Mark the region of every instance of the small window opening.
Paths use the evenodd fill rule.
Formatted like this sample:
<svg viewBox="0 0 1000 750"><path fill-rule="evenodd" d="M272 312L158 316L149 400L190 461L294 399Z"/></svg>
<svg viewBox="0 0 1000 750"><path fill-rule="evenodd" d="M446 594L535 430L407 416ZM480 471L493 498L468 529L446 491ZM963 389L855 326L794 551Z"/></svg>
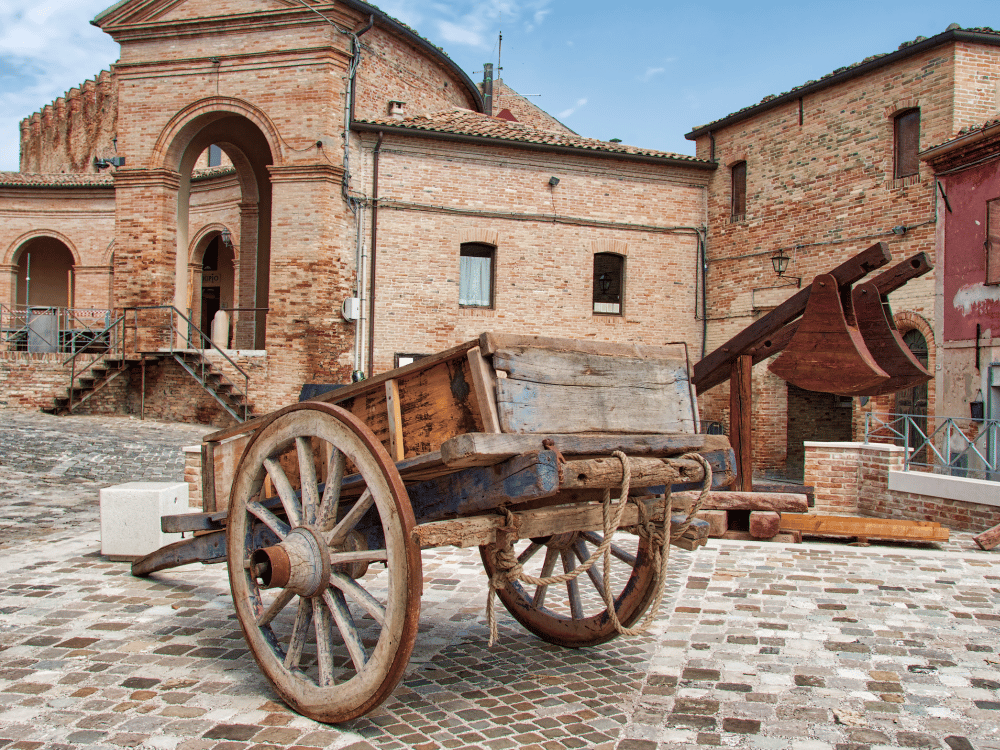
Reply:
<svg viewBox="0 0 1000 750"><path fill-rule="evenodd" d="M594 314L621 315L624 287L624 256L611 253L598 253L594 255L593 280L593 310Z"/></svg>
<svg viewBox="0 0 1000 750"><path fill-rule="evenodd" d="M481 243L466 243L461 245L460 254L460 279L459 302L460 306L492 308L494 303L493 299L495 248Z"/></svg>
<svg viewBox="0 0 1000 750"><path fill-rule="evenodd" d="M731 217L733 221L739 221L745 219L746 209L746 180L747 178L746 161L733 164L731 168L731 194L732 198L731 209Z"/></svg>
<svg viewBox="0 0 1000 750"><path fill-rule="evenodd" d="M919 150L920 118L920 109L911 109L901 113L895 117L894 123L895 145L895 179L900 179L918 174L919 168L919 160L917 155Z"/></svg>
<svg viewBox="0 0 1000 750"><path fill-rule="evenodd" d="M212 167L221 166L222 160L222 149L217 145L213 144L209 146L208 157L208 167Z"/></svg>

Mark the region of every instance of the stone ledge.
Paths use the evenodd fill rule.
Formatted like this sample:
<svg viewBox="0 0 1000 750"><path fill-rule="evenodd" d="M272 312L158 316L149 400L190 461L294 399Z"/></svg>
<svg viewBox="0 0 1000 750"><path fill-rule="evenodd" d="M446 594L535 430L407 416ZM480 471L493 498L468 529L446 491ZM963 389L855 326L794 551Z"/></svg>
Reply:
<svg viewBox="0 0 1000 750"><path fill-rule="evenodd" d="M1000 507L1000 483L989 481L917 472L888 471L888 490L902 492L923 496L991 506Z"/></svg>

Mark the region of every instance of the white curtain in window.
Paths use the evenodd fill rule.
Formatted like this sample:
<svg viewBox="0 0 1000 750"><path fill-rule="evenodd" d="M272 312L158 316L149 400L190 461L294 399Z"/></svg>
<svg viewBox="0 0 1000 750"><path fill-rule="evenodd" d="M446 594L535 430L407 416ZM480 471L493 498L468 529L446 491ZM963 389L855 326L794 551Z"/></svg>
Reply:
<svg viewBox="0 0 1000 750"><path fill-rule="evenodd" d="M460 305L467 305L488 307L490 304L491 258L462 255L460 259Z"/></svg>

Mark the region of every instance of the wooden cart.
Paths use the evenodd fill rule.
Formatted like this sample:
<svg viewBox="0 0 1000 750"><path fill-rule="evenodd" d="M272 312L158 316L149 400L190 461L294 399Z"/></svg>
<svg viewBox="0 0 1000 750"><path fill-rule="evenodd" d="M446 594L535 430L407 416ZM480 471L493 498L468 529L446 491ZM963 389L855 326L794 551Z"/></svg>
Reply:
<svg viewBox="0 0 1000 750"><path fill-rule="evenodd" d="M163 519L164 531L193 531L195 535L136 562L132 571L140 576L188 562L227 562L236 612L252 654L281 697L300 713L324 722L346 721L372 710L391 694L404 672L416 638L422 588L421 548L477 545L490 578L517 562L532 581L575 569L604 542L605 493L618 495L627 470L631 477L630 495L606 563L594 564L579 577L552 585L511 580L496 591L508 611L531 632L550 642L576 648L605 642L640 619L663 586L658 547L673 526L686 530L672 541L689 549L704 543L708 527L676 514L665 528L667 487L700 487L710 463L715 488L733 481L733 457L726 437L697 434L697 414L684 344L655 347L483 333L481 339L204 438L203 461L205 513ZM617 626L605 601L613 601Z"/></svg>

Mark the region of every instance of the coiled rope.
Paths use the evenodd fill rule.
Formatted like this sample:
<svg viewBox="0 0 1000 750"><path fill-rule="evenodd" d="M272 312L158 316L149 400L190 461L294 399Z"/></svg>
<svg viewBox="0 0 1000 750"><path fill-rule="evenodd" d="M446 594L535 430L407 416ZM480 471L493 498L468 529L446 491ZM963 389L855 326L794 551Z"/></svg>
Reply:
<svg viewBox="0 0 1000 750"><path fill-rule="evenodd" d="M516 519L511 511L505 508L506 522L499 530L504 541L495 552L495 571L489 582L487 606L487 621L490 632L488 645L492 646L499 638L495 610L495 595L498 590L516 582L521 582L537 586L546 586L572 580L589 570L598 559L603 556L604 585L601 592L609 616L617 632L624 635L638 635L647 630L658 613L664 594L671 541L678 539L688 530L695 515L701 508L712 485L712 469L707 460L698 453L685 454L682 458L696 460L704 469L704 478L699 496L682 523L671 534L666 531L672 519L672 496L668 485L663 498L663 520L658 524L650 518L646 504L640 499L630 497L631 469L629 457L619 450L612 453L622 464L623 474L618 503L613 505L611 499L611 487L604 490L602 508L604 538L592 554L572 571L547 577L535 577L525 573L523 567L513 549ZM619 620L610 586L611 576L611 547L614 536L620 529L625 509L630 500L637 506L638 520L636 531L640 537L648 541L653 551L653 562L656 573L655 583L657 590L655 599L642 622L634 627L626 627Z"/></svg>

